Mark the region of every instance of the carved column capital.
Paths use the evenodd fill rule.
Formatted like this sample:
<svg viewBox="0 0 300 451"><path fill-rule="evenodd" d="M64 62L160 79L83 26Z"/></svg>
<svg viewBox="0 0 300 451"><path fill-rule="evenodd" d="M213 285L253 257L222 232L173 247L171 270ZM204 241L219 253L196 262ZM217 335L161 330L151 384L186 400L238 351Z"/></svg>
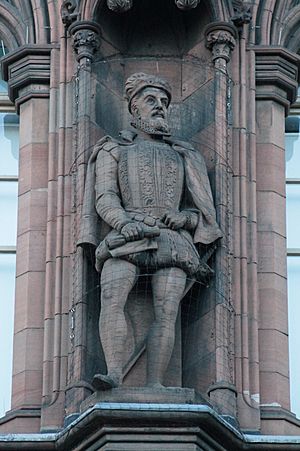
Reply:
<svg viewBox="0 0 300 451"><path fill-rule="evenodd" d="M206 39L206 47L212 51L213 60L223 59L227 64L230 59L231 52L234 48L236 43L236 30L234 26L228 23L224 22L216 22L218 23L213 23L208 26L205 33Z"/></svg>
<svg viewBox="0 0 300 451"><path fill-rule="evenodd" d="M78 21L70 26L69 31L73 39L73 48L76 55L78 62L83 58L87 58L92 61L96 52L100 46L100 28L98 24L94 22L90 21Z"/></svg>
<svg viewBox="0 0 300 451"><path fill-rule="evenodd" d="M178 8L182 10L189 10L197 7L200 2L200 0L175 0L175 3Z"/></svg>
<svg viewBox="0 0 300 451"><path fill-rule="evenodd" d="M120 13L125 12L131 9L133 5L133 0L107 0L107 5L109 9L115 12L119 12Z"/></svg>

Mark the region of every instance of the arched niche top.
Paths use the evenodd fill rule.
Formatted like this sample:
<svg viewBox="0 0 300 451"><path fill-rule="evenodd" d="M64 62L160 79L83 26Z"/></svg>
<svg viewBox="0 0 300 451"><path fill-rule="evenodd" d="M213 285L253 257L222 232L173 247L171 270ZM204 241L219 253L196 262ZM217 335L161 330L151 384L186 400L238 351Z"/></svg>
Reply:
<svg viewBox="0 0 300 451"><path fill-rule="evenodd" d="M17 8L6 2L0 2L0 39L2 39L6 48L10 51L15 49L26 43L26 26Z"/></svg>
<svg viewBox="0 0 300 451"><path fill-rule="evenodd" d="M101 27L103 40L107 42L113 48L116 53L126 54L132 56L145 56L149 55L166 56L180 56L186 53L197 45L204 37L203 33L205 26L214 19L214 11L209 7L208 2L201 2L198 7L190 11L181 11L175 4L174 0L142 0L144 1L134 2L132 9L125 13L121 14L117 14L108 8L105 1L99 2L93 18Z"/></svg>
<svg viewBox="0 0 300 451"><path fill-rule="evenodd" d="M291 9L289 13L284 20L279 43L282 46L296 53L300 54L300 5L298 5Z"/></svg>
<svg viewBox="0 0 300 451"><path fill-rule="evenodd" d="M206 9L210 11L211 21L228 21L233 13L232 0L200 0L199 4L196 9L192 9L192 14L201 6L205 5ZM70 0L78 8L81 20L96 20L99 14L99 10L103 8L103 7L107 8L106 0ZM175 5L175 0L161 0L157 9L159 14L159 7L167 3L173 4L177 8ZM135 4L145 3L140 0L134 0ZM188 11L181 11L182 14L186 14Z"/></svg>

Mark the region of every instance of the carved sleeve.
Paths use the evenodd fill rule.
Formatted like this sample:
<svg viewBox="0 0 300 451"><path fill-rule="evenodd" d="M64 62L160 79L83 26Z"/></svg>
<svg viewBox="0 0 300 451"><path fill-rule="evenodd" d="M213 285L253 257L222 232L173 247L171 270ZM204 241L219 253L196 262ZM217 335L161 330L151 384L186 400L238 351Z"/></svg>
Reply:
<svg viewBox="0 0 300 451"><path fill-rule="evenodd" d="M101 149L97 157L96 166L96 182L95 186L96 198L96 208L97 212L102 219L114 229L120 232L123 226L130 222L133 222L124 209L121 204L118 182L118 164L117 162L111 153Z"/></svg>

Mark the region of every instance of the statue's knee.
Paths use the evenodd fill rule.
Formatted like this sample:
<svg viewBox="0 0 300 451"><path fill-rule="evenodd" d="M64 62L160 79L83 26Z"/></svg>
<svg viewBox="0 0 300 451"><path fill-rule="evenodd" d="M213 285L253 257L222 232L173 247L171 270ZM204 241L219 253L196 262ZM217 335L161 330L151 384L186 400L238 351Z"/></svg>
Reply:
<svg viewBox="0 0 300 451"><path fill-rule="evenodd" d="M178 308L177 308L173 306L168 306L164 308L163 308L159 316L159 322L162 324L174 324L176 321L177 316L178 312Z"/></svg>
<svg viewBox="0 0 300 451"><path fill-rule="evenodd" d="M101 288L101 303L108 306L112 306L121 296L121 292L119 288L114 286L113 284L109 285L103 286Z"/></svg>

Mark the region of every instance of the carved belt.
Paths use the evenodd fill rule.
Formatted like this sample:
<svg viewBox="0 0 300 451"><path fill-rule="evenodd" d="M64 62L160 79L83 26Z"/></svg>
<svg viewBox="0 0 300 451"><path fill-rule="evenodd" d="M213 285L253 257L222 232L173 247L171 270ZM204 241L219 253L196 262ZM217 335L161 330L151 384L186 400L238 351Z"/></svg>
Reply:
<svg viewBox="0 0 300 451"><path fill-rule="evenodd" d="M131 214L131 218L135 220L135 221L142 222L146 225L152 227L157 226L160 228L168 228L159 218L145 213L145 214L139 212L137 213L131 212L133 211L127 211Z"/></svg>

